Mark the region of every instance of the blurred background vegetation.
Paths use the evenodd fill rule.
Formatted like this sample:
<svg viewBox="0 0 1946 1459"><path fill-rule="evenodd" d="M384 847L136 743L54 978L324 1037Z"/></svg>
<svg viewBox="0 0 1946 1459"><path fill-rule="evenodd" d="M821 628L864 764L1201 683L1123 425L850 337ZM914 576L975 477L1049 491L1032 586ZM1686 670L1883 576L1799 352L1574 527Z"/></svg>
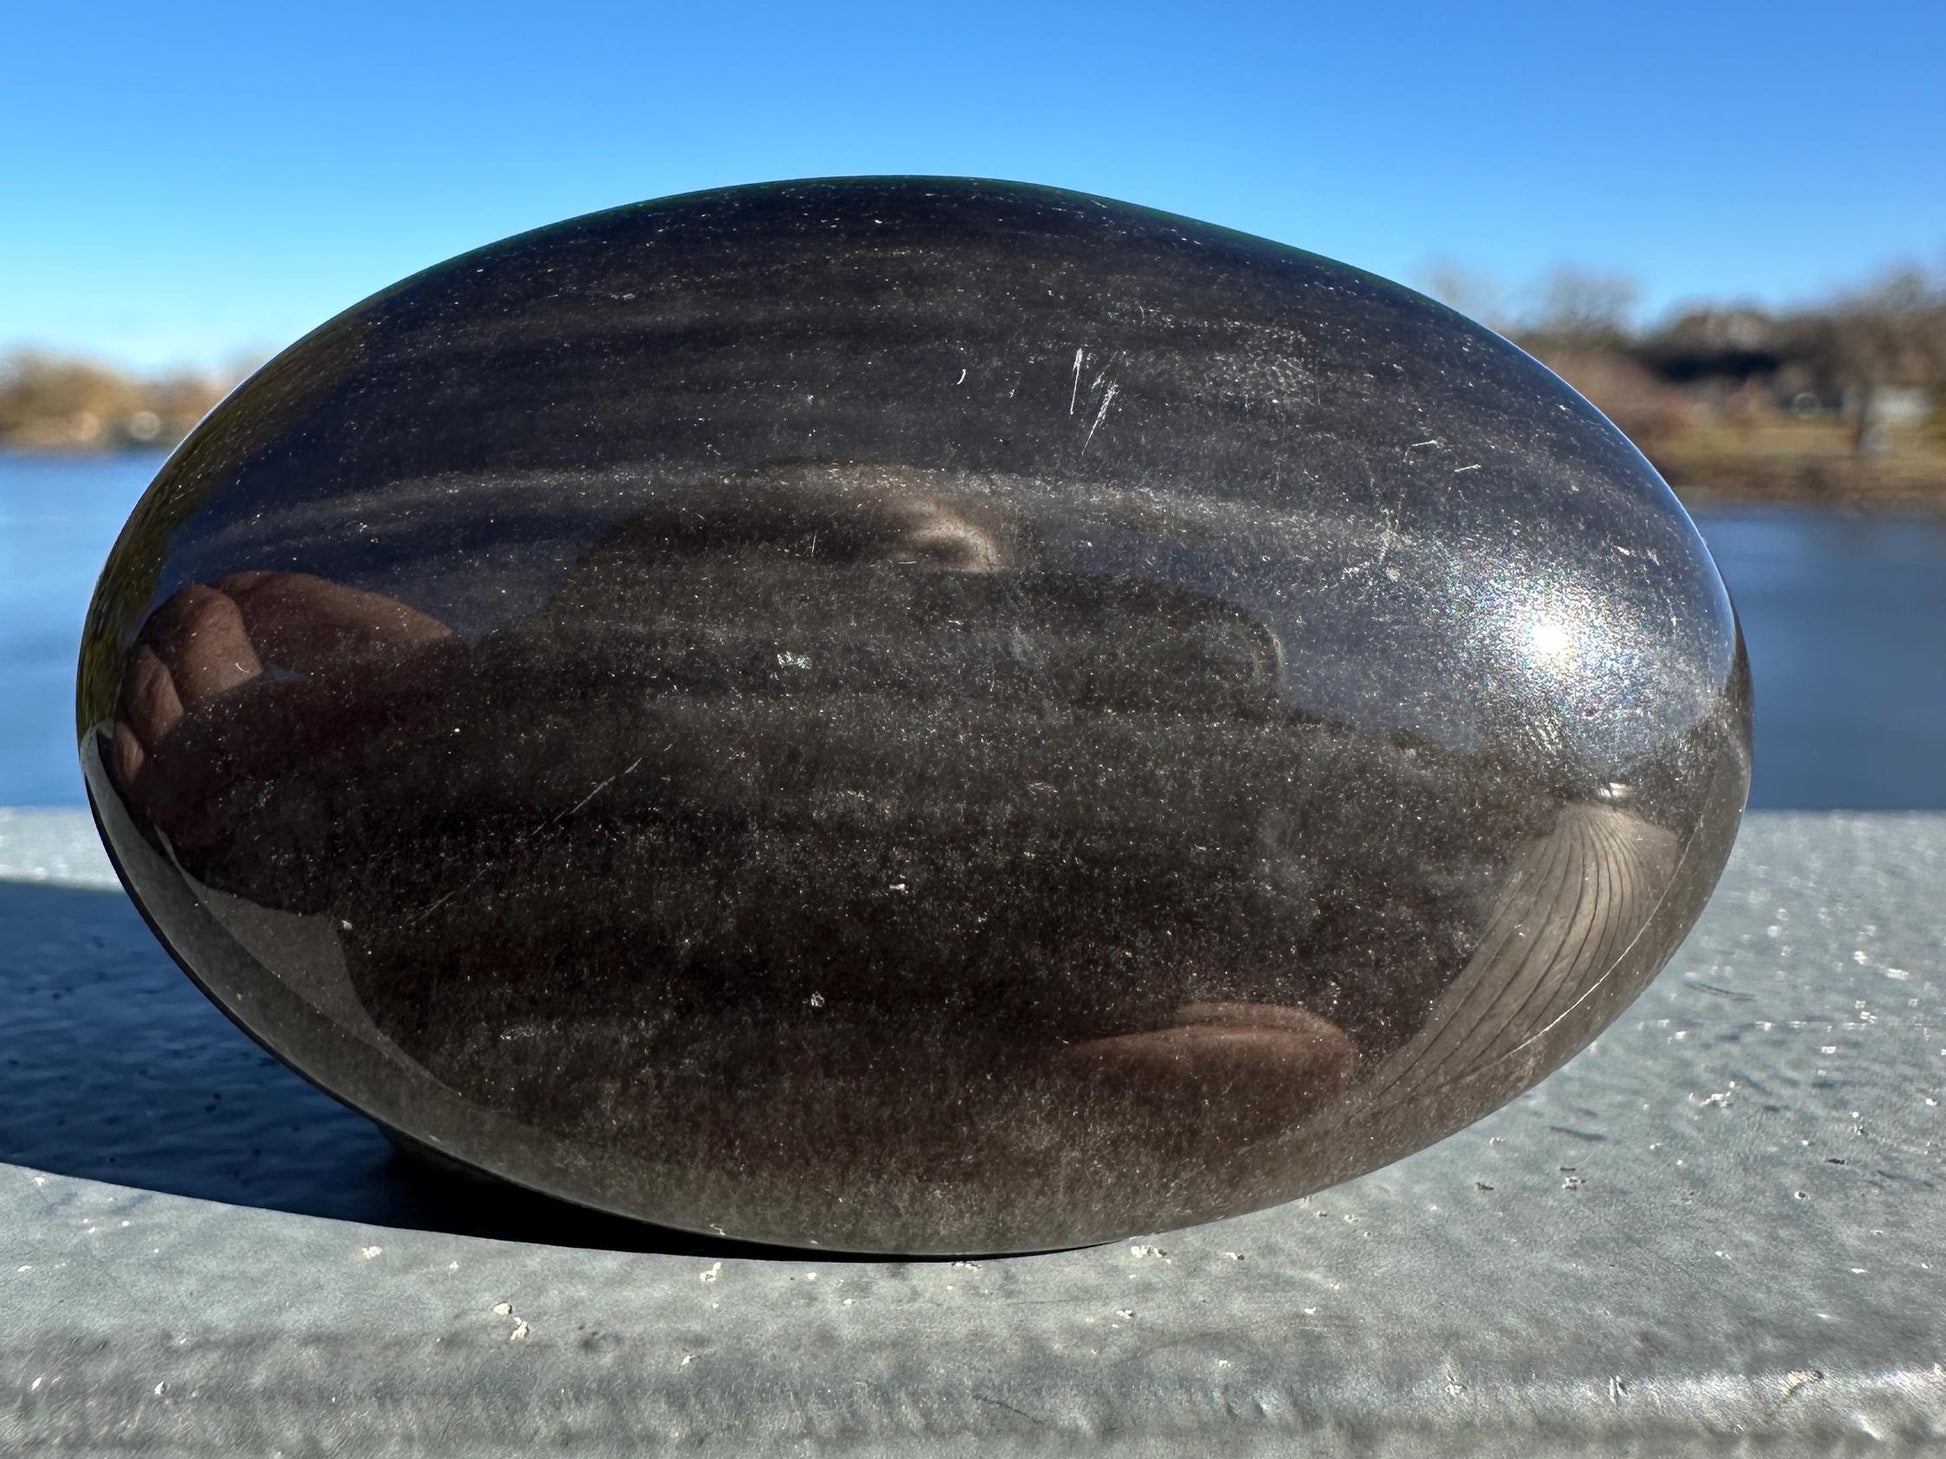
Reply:
<svg viewBox="0 0 1946 1459"><path fill-rule="evenodd" d="M1646 327L1637 322L1638 286L1627 276L1565 266L1518 290L1461 266L1435 263L1417 280L1426 291L1505 334L1565 377L1622 428L1691 504L1762 502L1821 504L1860 509L1946 511L1946 271L1904 266L1815 304L1783 309L1729 303L1684 307ZM94 359L20 351L0 361L0 449L40 452L96 452L173 447L248 370L185 370L142 376Z"/></svg>
<svg viewBox="0 0 1946 1459"><path fill-rule="evenodd" d="M244 367L224 372L181 370L142 377L97 360L24 350L0 360L0 448L41 452L96 452L174 447L247 371Z"/></svg>
<svg viewBox="0 0 1946 1459"><path fill-rule="evenodd" d="M1452 265L1433 265L1419 282L1429 293L1501 331L1562 375L1611 417L1689 503L1785 502L1886 510L1946 512L1946 272L1905 265L1814 304L1782 310L1731 303L1687 306L1644 328L1636 322L1637 285L1627 276L1563 266L1519 293L1504 289L1489 277Z"/></svg>

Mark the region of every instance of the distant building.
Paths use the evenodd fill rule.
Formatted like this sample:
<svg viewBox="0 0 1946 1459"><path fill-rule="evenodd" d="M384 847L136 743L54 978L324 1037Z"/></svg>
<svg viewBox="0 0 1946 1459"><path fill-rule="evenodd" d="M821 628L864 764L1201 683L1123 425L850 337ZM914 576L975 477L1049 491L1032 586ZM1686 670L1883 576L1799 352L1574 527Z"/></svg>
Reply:
<svg viewBox="0 0 1946 1459"><path fill-rule="evenodd" d="M1770 316L1752 308L1698 310L1687 313L1656 333L1640 347L1639 356L1645 367L1670 384L1689 385L1716 380L1734 387L1774 377L1787 361L1787 349L1782 330Z"/></svg>

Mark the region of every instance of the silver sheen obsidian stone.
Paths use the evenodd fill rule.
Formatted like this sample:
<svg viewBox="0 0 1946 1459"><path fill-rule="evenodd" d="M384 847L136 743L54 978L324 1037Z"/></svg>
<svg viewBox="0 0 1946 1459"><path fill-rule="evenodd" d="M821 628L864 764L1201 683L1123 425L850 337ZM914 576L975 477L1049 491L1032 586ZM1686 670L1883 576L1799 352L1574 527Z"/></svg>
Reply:
<svg viewBox="0 0 1946 1459"><path fill-rule="evenodd" d="M82 756L97 815L128 888L182 966L256 1039L327 1089L413 1142L546 1193L677 1227L781 1243L920 1254L1080 1244L1256 1208L1375 1167L1465 1125L1555 1068L1609 1022L1671 955L1720 872L1746 795L1747 676L1732 607L1692 524L1629 442L1557 378L1501 339L1395 284L1267 241L1092 198L1010 184L893 179L755 186L620 209L517 237L419 274L343 314L277 357L211 415L165 466L113 549L89 616L78 690Z"/></svg>

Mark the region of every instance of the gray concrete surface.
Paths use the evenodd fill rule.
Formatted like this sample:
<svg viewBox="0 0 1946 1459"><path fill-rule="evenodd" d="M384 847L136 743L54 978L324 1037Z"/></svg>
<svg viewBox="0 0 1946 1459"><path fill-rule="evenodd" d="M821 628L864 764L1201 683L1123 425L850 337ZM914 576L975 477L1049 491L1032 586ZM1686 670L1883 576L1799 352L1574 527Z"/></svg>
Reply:
<svg viewBox="0 0 1946 1459"><path fill-rule="evenodd" d="M1598 1043L1533 1092L1437 1147L1331 1192L1254 1216L1093 1250L965 1264L802 1259L665 1237L402 1167L361 1121L264 1060L175 974L105 875L83 816L0 811L0 943L11 960L0 1005L10 1028L1 1054L0 1453L184 1455L809 1454L1913 1454L1946 1448L1946 815L1754 815L1705 918L1664 974Z"/></svg>

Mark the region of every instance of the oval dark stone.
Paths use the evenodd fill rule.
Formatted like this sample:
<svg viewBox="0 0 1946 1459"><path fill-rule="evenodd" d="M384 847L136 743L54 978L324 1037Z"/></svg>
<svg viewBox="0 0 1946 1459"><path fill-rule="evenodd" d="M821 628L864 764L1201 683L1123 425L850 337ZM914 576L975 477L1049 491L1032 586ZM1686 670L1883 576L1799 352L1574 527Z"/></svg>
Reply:
<svg viewBox="0 0 1946 1459"><path fill-rule="evenodd" d="M1418 295L1328 260L1181 219L1024 185L896 179L768 185L623 208L515 238L417 275L342 315L279 356L212 414L166 465L114 548L89 617L78 693L83 762L99 820L129 889L180 963L250 1033L315 1081L412 1141L545 1192L663 1224L779 1243L912 1253L1020 1250L1082 1243L1253 1209L1369 1169L1453 1131L1527 1087L1591 1039L1666 962L1727 857L1749 778L1748 684L1734 614L1698 535L1653 470L1595 410L1518 349Z"/></svg>

